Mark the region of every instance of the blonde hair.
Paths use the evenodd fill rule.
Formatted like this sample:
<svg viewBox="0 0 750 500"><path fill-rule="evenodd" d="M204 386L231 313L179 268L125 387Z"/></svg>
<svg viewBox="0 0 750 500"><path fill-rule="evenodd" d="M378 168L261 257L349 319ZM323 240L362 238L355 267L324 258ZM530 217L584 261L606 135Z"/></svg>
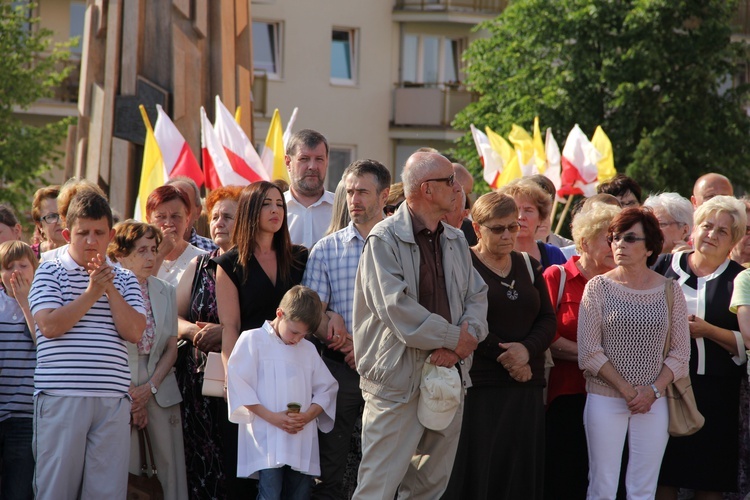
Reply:
<svg viewBox="0 0 750 500"><path fill-rule="evenodd" d="M552 205L552 201L549 193L532 180L525 178L521 178L513 181L499 189L498 192L508 195L514 198L525 198L532 202L536 207L539 213L540 222L546 220L550 213Z"/></svg>
<svg viewBox="0 0 750 500"><path fill-rule="evenodd" d="M310 333L316 331L320 325L322 308L319 296L316 292L309 288L301 285L296 285L286 292L281 301L279 307L283 312L285 319L292 321L299 322L307 326Z"/></svg>
<svg viewBox="0 0 750 500"><path fill-rule="evenodd" d="M733 246L746 234L747 216L745 204L733 196L720 195L712 198L706 201L694 211L694 222L695 226L699 226L712 215L724 213L728 214L732 218L731 233Z"/></svg>
<svg viewBox="0 0 750 500"><path fill-rule="evenodd" d="M584 205L584 208L574 216L572 223L572 234L576 249L579 254L583 253L582 245L584 240L591 241L603 231L606 232L616 215L621 211L620 207L600 202L595 202L588 206Z"/></svg>

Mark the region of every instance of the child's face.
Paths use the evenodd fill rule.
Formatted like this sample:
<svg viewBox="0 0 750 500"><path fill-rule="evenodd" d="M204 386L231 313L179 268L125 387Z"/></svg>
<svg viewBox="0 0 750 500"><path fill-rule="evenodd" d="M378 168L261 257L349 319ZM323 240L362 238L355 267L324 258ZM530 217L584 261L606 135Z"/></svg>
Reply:
<svg viewBox="0 0 750 500"><path fill-rule="evenodd" d="M28 258L22 258L11 262L7 268L0 268L0 278L7 294L12 296L11 277L14 272L19 273L24 279L30 283L33 281L34 275L34 267Z"/></svg>
<svg viewBox="0 0 750 500"><path fill-rule="evenodd" d="M64 230L64 234L70 245L69 252L74 261L78 264L84 266L98 255L105 257L108 244L114 236L114 230L110 228L108 220L105 216L99 219L90 219L80 218L75 221L72 227Z"/></svg>
<svg viewBox="0 0 750 500"><path fill-rule="evenodd" d="M277 309L277 316L279 320L277 323L277 334L286 345L295 345L305 338L309 331L309 326L301 322L288 320L281 309Z"/></svg>

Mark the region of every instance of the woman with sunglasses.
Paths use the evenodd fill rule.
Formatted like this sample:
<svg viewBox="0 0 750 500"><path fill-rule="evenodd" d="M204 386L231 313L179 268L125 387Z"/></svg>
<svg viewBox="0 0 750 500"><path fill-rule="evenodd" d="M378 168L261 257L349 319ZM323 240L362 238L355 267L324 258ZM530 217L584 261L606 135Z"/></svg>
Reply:
<svg viewBox="0 0 750 500"><path fill-rule="evenodd" d="M544 463L544 355L554 336L556 320L538 261L514 250L519 229L518 209L512 197L497 193L488 193L478 199L472 209L473 226L479 243L471 249L473 264L488 286L488 337L476 348L470 373L472 384L467 393L459 445L449 485L444 498L501 499L539 499L543 497Z"/></svg>
<svg viewBox="0 0 750 500"><path fill-rule="evenodd" d="M735 278L745 268L728 258L732 248L745 235L747 220L744 203L730 196L715 196L695 210L692 236L694 251L660 256L654 269L679 283L688 301L687 316L691 336L689 373L698 408L706 419L703 428L691 436L669 438L661 469L659 498L676 499L678 487L696 490L696 499L722 499L722 492L737 491L738 469L740 385L745 372L746 352L737 317L729 309Z"/></svg>
<svg viewBox="0 0 750 500"><path fill-rule="evenodd" d="M678 282L670 281L648 268L656 261L662 248L663 238L657 219L649 209L629 208L619 213L608 228L608 237L617 267L607 273L591 278L586 285L579 309L578 330L578 364L584 371L587 396L583 419L589 451L589 482L587 498L616 498L624 443L628 436L630 458L627 467L625 483L628 498L654 498L662 458L668 439L668 411L666 399L662 397L668 383L688 375L689 337L686 302ZM668 335L671 339L666 358L663 354Z"/></svg>
<svg viewBox="0 0 750 500"><path fill-rule="evenodd" d="M585 499L588 482L588 454L583 419L583 415L586 399L585 380L578 364L578 352L577 335L579 308L586 283L592 278L612 270L615 266L612 250L607 240L609 227L614 218L620 211L620 207L600 202L584 203L581 210L573 218L572 233L578 255L571 258L562 266L551 266L545 270L544 277L553 306L557 313L557 328L555 339L550 348L555 364L550 371L547 389L545 490L549 499L565 490L568 499Z"/></svg>

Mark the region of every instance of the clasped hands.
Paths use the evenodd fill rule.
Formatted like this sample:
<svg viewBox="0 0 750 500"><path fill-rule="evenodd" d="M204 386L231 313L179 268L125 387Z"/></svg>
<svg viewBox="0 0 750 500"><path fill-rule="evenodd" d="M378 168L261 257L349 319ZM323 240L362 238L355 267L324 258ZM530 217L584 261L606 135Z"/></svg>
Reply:
<svg viewBox="0 0 750 500"><path fill-rule="evenodd" d="M649 412L653 403L655 402L656 398L653 388L649 386L635 386L629 394L625 395L625 397L628 407L632 414L644 414Z"/></svg>
<svg viewBox="0 0 750 500"><path fill-rule="evenodd" d="M86 264L86 269L89 276L89 282L88 289L94 293L99 297L104 294L109 293L114 285L115 272L104 257L97 253L95 257L91 258Z"/></svg>
<svg viewBox="0 0 750 500"><path fill-rule="evenodd" d="M530 380L532 376L532 372L529 363L529 353L525 346L517 342L501 343L497 345L506 351L497 357L497 362L501 364L509 373L512 378L519 382L526 382Z"/></svg>
<svg viewBox="0 0 750 500"><path fill-rule="evenodd" d="M437 366L450 367L454 366L461 360L469 356L477 348L478 342L475 336L468 331L468 322L464 321L460 326L459 340L454 350L443 348L437 349L432 352L430 356L430 362Z"/></svg>

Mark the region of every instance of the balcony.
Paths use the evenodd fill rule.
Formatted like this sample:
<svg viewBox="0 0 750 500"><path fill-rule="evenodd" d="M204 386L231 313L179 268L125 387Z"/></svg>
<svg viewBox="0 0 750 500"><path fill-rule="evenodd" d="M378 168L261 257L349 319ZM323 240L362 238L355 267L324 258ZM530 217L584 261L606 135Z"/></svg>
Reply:
<svg viewBox="0 0 750 500"><path fill-rule="evenodd" d="M477 24L485 20L493 18L500 14L508 4L510 0L394 0L393 20L397 22L444 22L470 24Z"/></svg>
<svg viewBox="0 0 750 500"><path fill-rule="evenodd" d="M457 113L463 109L474 100L475 95L458 84L435 85L401 84L394 90L393 109L393 126L439 127L448 128Z"/></svg>
<svg viewBox="0 0 750 500"><path fill-rule="evenodd" d="M508 0L395 0L394 11L411 11L415 10L420 11L445 11L468 12L498 14L502 12L508 4Z"/></svg>

